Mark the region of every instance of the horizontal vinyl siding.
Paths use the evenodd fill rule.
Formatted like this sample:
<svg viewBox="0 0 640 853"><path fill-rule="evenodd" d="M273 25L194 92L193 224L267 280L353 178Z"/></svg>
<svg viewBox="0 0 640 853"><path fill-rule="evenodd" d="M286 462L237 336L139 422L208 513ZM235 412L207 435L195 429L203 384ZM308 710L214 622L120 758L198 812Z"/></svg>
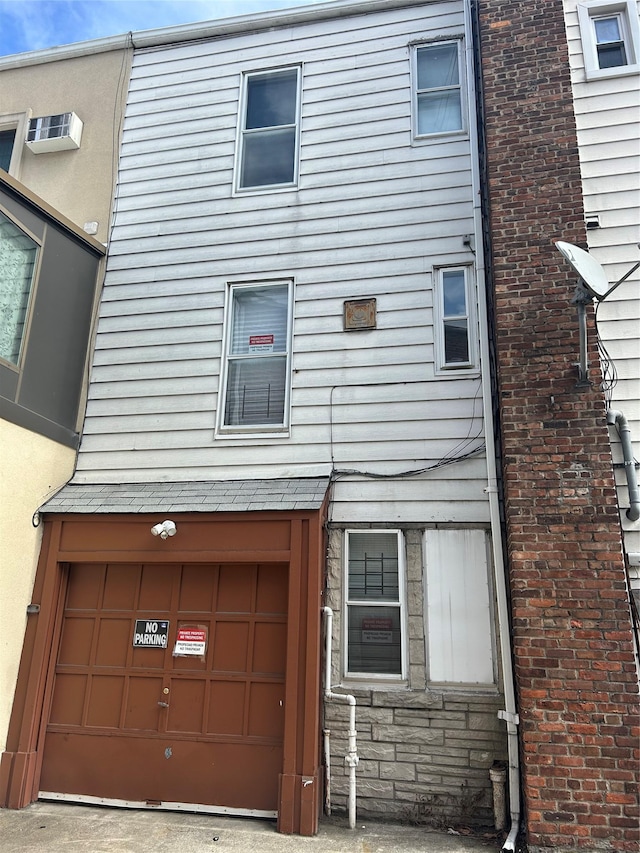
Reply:
<svg viewBox="0 0 640 853"><path fill-rule="evenodd" d="M586 82L575 0L564 1L572 69L573 88L586 215L599 215L600 228L587 231L589 250L605 269L609 282L615 284L640 258L637 245L640 238L640 74ZM640 273L639 269L598 307L598 329L608 352L615 364L619 380L613 391L612 408L621 410L629 423L636 458L640 458ZM640 530L637 523L631 524L623 511L622 515L627 551L640 551ZM629 506L624 470L616 469L620 505L624 509ZM611 428L614 463L621 463L623 458L616 430Z"/></svg>
<svg viewBox="0 0 640 853"><path fill-rule="evenodd" d="M386 475L385 481L353 474L336 482L334 516L355 521L486 521L486 465L481 455L419 477L395 477L482 447L481 389L478 375L435 377L431 270L437 265L471 265L474 257L462 241L473 232L470 144L466 133L411 144L410 43L420 39L463 34L462 3L444 2L264 33L139 52L135 55L123 139L117 206L101 308L86 421L75 482L138 482L326 475L332 468ZM221 364L225 286L230 281L275 280L293 278L295 291L290 434L254 438L214 437ZM303 70L299 187L291 190L233 195L233 172L241 73L301 63ZM343 302L360 296L377 299L377 329L344 333Z"/></svg>

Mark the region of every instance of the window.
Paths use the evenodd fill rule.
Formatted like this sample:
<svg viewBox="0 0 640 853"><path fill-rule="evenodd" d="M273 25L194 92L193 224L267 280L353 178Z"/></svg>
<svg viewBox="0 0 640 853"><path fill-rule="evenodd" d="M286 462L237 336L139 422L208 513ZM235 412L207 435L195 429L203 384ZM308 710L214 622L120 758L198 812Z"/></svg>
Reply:
<svg viewBox="0 0 640 853"><path fill-rule="evenodd" d="M265 285L231 285L228 299L226 370L225 368L221 431L258 430L286 428L288 417L289 376L292 283L288 281Z"/></svg>
<svg viewBox="0 0 640 853"><path fill-rule="evenodd" d="M14 113L12 114L0 114L0 168L17 178L19 178L27 121L27 113Z"/></svg>
<svg viewBox="0 0 640 853"><path fill-rule="evenodd" d="M619 2L602 2L602 0L587 0L577 6L584 57L585 71L587 79L615 76L638 72L638 59L640 44L640 27L635 3L630 0L619 0Z"/></svg>
<svg viewBox="0 0 640 853"><path fill-rule="evenodd" d="M5 130L0 130L0 168L9 173L13 151L16 132L15 128L11 129Z"/></svg>
<svg viewBox="0 0 640 853"><path fill-rule="evenodd" d="M38 251L38 245L9 218L0 212L0 357L14 365L19 363L27 314L32 288Z"/></svg>
<svg viewBox="0 0 640 853"><path fill-rule="evenodd" d="M434 312L436 317L436 365L443 370L475 368L475 337L472 333L473 302L471 298L469 281L470 277L469 270L465 267L440 269L436 271Z"/></svg>
<svg viewBox="0 0 640 853"><path fill-rule="evenodd" d="M365 676L403 678L405 674L405 650L403 570L403 539L400 531L367 531L346 531L346 630L346 675L351 676Z"/></svg>
<svg viewBox="0 0 640 853"><path fill-rule="evenodd" d="M239 190L288 186L293 186L297 179L298 122L299 108L299 68L289 68L282 70L248 74L244 79L244 97L241 121L237 186Z"/></svg>
<svg viewBox="0 0 640 853"><path fill-rule="evenodd" d="M460 41L438 42L416 48L414 73L415 87L415 136L422 136L459 131L463 129L461 80L460 69Z"/></svg>
<svg viewBox="0 0 640 853"><path fill-rule="evenodd" d="M439 684L493 686L495 682L493 631L491 612L491 592L489 580L489 551L486 531L478 529L456 530L433 529L425 532L425 622L427 633L427 655L430 682Z"/></svg>

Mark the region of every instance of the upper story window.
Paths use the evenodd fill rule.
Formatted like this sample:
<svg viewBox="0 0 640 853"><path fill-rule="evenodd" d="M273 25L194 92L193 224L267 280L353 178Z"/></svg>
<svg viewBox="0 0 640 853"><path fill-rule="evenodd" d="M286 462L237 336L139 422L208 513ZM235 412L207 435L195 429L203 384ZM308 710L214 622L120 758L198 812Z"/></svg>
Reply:
<svg viewBox="0 0 640 853"><path fill-rule="evenodd" d="M404 551L402 533L397 530L346 531L346 555L345 608L346 616L345 671L346 676L401 679L405 677L405 642Z"/></svg>
<svg viewBox="0 0 640 853"><path fill-rule="evenodd" d="M20 171L27 121L27 113L15 113L11 114L0 114L0 168L16 178L20 178Z"/></svg>
<svg viewBox="0 0 640 853"><path fill-rule="evenodd" d="M272 284L231 285L227 307L225 368L223 372L222 409L218 432L225 433L276 431L286 428L288 422L292 282L277 282Z"/></svg>
<svg viewBox="0 0 640 853"><path fill-rule="evenodd" d="M297 178L298 143L299 131L300 68L285 69L248 74L244 76L237 165L237 190L276 188L295 185Z"/></svg>
<svg viewBox="0 0 640 853"><path fill-rule="evenodd" d="M38 244L4 214L0 213L0 358L14 365L18 365L25 333L26 318L33 285L38 249Z"/></svg>
<svg viewBox="0 0 640 853"><path fill-rule="evenodd" d="M473 332L474 302L472 295L470 270L466 267L437 269L435 275L435 284L434 307L436 339L436 367L442 370L475 369L477 360L475 336Z"/></svg>
<svg viewBox="0 0 640 853"><path fill-rule="evenodd" d="M578 11L586 77L592 79L636 73L640 70L639 62L640 48L640 29L636 4L630 0L620 0L616 2L602 2L602 0L587 0L578 5Z"/></svg>
<svg viewBox="0 0 640 853"><path fill-rule="evenodd" d="M419 137L460 131L464 129L460 53L460 41L444 41L416 47L414 53L414 135Z"/></svg>

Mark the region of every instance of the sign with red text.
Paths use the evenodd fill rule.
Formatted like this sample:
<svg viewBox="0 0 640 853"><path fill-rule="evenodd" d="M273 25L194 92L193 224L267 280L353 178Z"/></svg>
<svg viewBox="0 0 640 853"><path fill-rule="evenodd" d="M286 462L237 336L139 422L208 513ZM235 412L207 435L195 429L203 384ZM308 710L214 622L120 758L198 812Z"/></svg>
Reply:
<svg viewBox="0 0 640 853"><path fill-rule="evenodd" d="M207 633L206 628L197 627L178 627L176 640L173 652L173 656L192 656L203 657L206 651Z"/></svg>

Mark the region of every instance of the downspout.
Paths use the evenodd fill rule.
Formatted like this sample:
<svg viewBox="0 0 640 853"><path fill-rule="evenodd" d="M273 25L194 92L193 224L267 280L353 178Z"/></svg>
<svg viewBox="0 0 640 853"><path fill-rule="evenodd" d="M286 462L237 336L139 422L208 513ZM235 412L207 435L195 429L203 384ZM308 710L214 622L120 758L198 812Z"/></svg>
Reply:
<svg viewBox="0 0 640 853"><path fill-rule="evenodd" d="M359 762L359 758L357 754L356 711L356 698L350 694L336 693L331 690L331 667L333 610L325 605L322 610L325 617L325 685L324 695L326 700L343 702L349 705L348 753L345 757L345 763L349 768L349 789L348 804L349 826L352 830L356 827L356 768ZM327 759L327 785L330 786L330 732L325 729L325 747ZM327 794L327 801L330 805L330 790Z"/></svg>
<svg viewBox="0 0 640 853"><path fill-rule="evenodd" d="M631 431L625 416L621 411L608 409L606 415L608 424L616 427L621 443L629 496L629 507L626 511L626 517L633 522L637 521L640 517L640 494L635 466L635 462L631 438Z"/></svg>
<svg viewBox="0 0 640 853"><path fill-rule="evenodd" d="M475 244L475 263L477 276L480 336L482 396L488 482L486 492L488 496L492 539L494 579L497 603L505 709L498 712L498 717L505 721L507 733L509 796L511 827L501 850L514 852L520 827L520 775L518 721L513 672L510 624L499 500L494 418L492 394L493 380L490 363L487 279L485 264L484 237L489 241L489 229L484 227L485 206L488 221L488 200L484 195L480 175L481 154L480 141L484 158L484 132L480 56L478 8L476 0L465 0L466 66L469 84L469 111Z"/></svg>

